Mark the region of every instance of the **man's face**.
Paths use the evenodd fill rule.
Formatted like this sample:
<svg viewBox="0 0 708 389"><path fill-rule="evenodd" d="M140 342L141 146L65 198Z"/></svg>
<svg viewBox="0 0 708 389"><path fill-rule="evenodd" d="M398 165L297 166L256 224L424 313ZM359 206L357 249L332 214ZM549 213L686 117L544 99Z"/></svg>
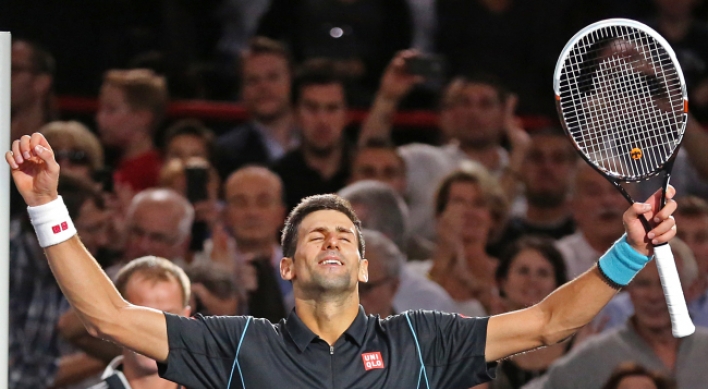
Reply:
<svg viewBox="0 0 708 389"><path fill-rule="evenodd" d="M575 182L575 192L573 196L573 215L579 229L587 237L601 237L603 241L618 239L624 232L622 217L628 203L615 187L597 172L585 164L581 164L578 169Z"/></svg>
<svg viewBox="0 0 708 389"><path fill-rule="evenodd" d="M626 289L628 292L634 307L637 326L650 332L666 329L671 329L671 323L669 314L659 276L658 269L654 261L650 261L635 277Z"/></svg>
<svg viewBox="0 0 708 389"><path fill-rule="evenodd" d="M455 130L456 138L464 145L486 145L499 143L504 124L504 103L500 99L498 92L494 87L488 85L471 83L466 85L458 96L456 104L459 104L460 114L461 121L455 126Z"/></svg>
<svg viewBox="0 0 708 389"><path fill-rule="evenodd" d="M109 146L116 147L126 147L129 143L131 139L131 135L137 130L148 128L149 124L147 120L148 111L137 111L132 109L128 103L123 90L109 84L105 84L101 89L99 96L99 106L96 116L96 120L100 136L103 143Z"/></svg>
<svg viewBox="0 0 708 389"><path fill-rule="evenodd" d="M360 301L366 313L372 315L380 315L383 319L393 313L393 301L399 285L399 281L398 277L387 276L383 261L387 260L375 249L367 248L368 269L370 277L368 282L359 284Z"/></svg>
<svg viewBox="0 0 708 389"><path fill-rule="evenodd" d="M708 215L687 216L679 214L675 214L675 219L678 227L677 232L677 236L689 246L695 256L698 267L698 277L708 278Z"/></svg>
<svg viewBox="0 0 708 389"><path fill-rule="evenodd" d="M405 167L403 161L399 155L393 150L382 148L363 148L357 152L352 165L351 182L355 182L365 180L373 180L382 182L389 185L400 194L403 195L406 185Z"/></svg>
<svg viewBox="0 0 708 389"><path fill-rule="evenodd" d="M356 293L357 282L364 282L368 277L367 270L368 262L360 257L355 226L349 218L341 212L332 210L321 210L310 213L302 220L297 233L297 248L293 258L284 258L281 262L281 275L286 280L292 280L296 298L307 299L317 299L324 295L333 296L339 296Z"/></svg>
<svg viewBox="0 0 708 389"><path fill-rule="evenodd" d="M135 209L126 222L127 236L124 255L126 259L130 260L144 256L152 255L172 260L185 257L188 240L182 233L178 227L183 216L183 212L178 205L164 202L155 202L148 200L143 200Z"/></svg>
<svg viewBox="0 0 708 389"><path fill-rule="evenodd" d="M108 244L108 231L111 215L109 211L98 208L93 200L89 199L80 207L79 214L75 221L75 226L83 244L91 254L95 257L100 249Z"/></svg>
<svg viewBox="0 0 708 389"><path fill-rule="evenodd" d="M126 300L135 305L147 307L182 316L188 316L190 313L190 308L184 306L183 301L182 289L177 281L173 279L166 281L156 281L147 279L139 273L136 273L131 276L126 285L125 290L125 296ZM136 370L140 376L158 374L156 361L144 356L136 353L128 349L124 349L124 363L126 367Z"/></svg>
<svg viewBox="0 0 708 389"><path fill-rule="evenodd" d="M243 82L242 99L247 110L258 120L271 120L287 112L290 104L291 77L287 62L283 57L272 54L259 54L245 57L243 64Z"/></svg>
<svg viewBox="0 0 708 389"><path fill-rule="evenodd" d="M341 144L343 132L347 123L346 101L343 88L340 83L303 86L301 93L300 100L297 107L297 119L302 132L303 145L316 154L328 155L332 152Z"/></svg>
<svg viewBox="0 0 708 389"><path fill-rule="evenodd" d="M197 157L207 160L209 159L208 147L203 139L194 135L185 134L183 135L179 135L172 138L165 148L165 159L168 160L175 158L179 159L185 162L190 158Z"/></svg>
<svg viewBox="0 0 708 389"><path fill-rule="evenodd" d="M46 98L51 86L52 79L50 75L37 73L31 62L32 53L32 48L24 42L19 41L12 44L11 51L11 111L14 112L27 108ZM18 137L25 134L17 134Z"/></svg>
<svg viewBox="0 0 708 389"><path fill-rule="evenodd" d="M282 199L282 188L276 178L264 174L254 173L239 173L228 181L224 191L227 203L226 212L226 220L235 238L238 243L254 243L269 242L276 243L278 229L283 224L285 209Z"/></svg>
<svg viewBox="0 0 708 389"><path fill-rule="evenodd" d="M529 203L542 208L552 208L562 205L568 196L573 180L576 163L574 151L566 138L561 135L538 135L533 137L531 146L521 170L521 174Z"/></svg>
<svg viewBox="0 0 708 389"><path fill-rule="evenodd" d="M490 210L484 195L477 184L469 182L456 182L451 185L447 205L444 212L450 212L456 214L462 215L463 219L462 224L462 237L465 242L483 242L487 240L492 226L492 218Z"/></svg>

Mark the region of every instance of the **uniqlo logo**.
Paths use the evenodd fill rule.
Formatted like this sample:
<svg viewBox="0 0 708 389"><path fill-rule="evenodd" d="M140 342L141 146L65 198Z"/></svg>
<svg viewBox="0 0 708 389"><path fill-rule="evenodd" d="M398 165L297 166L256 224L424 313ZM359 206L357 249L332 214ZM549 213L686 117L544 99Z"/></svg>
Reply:
<svg viewBox="0 0 708 389"><path fill-rule="evenodd" d="M367 371L374 369L383 369L385 366L380 352L371 352L362 354L362 358L365 369Z"/></svg>
<svg viewBox="0 0 708 389"><path fill-rule="evenodd" d="M61 233L59 232L68 230L68 224L66 221L56 225L55 225L51 227L53 233L56 234Z"/></svg>

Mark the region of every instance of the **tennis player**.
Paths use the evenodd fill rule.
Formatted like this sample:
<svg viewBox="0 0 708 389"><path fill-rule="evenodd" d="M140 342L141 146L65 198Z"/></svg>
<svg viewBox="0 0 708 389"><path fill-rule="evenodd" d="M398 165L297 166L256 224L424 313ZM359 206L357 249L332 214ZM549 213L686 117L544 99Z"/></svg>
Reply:
<svg viewBox="0 0 708 389"><path fill-rule="evenodd" d="M675 235L673 188L669 190L667 205L656 213L659 192L645 203L634 204L623 214L626 234L606 252L595 267L558 289L537 305L521 310L488 318L467 318L460 315L429 311L410 311L384 320L366 316L359 304L358 283L367 281L368 273L359 221L347 202L334 195L313 196L304 200L289 215L282 234L284 257L280 266L281 276L294 284L295 308L286 320L274 325L263 319L248 317L205 317L185 318L126 302L83 246L57 192L59 169L50 147L41 134L34 134L15 141L6 156L15 183L27 204L30 217L57 281L91 334L117 343L156 360L162 377L192 388L468 388L494 378L495 361L510 355L559 342L587 323L648 261L652 253L651 243L663 244ZM647 235L638 217L643 213L655 227Z"/></svg>

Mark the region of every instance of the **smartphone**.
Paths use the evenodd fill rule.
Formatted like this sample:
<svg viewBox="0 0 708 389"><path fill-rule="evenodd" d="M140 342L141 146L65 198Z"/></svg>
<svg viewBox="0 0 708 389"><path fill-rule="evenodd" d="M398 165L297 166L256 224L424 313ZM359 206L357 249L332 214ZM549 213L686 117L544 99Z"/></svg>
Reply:
<svg viewBox="0 0 708 389"><path fill-rule="evenodd" d="M192 203L203 201L208 199L207 183L208 181L208 170L206 167L196 166L185 167L185 171L187 190L187 199Z"/></svg>
<svg viewBox="0 0 708 389"><path fill-rule="evenodd" d="M446 62L444 56L434 55L422 55L406 59L406 67L408 72L412 74L421 76L428 80L435 79L441 79L445 76L446 68Z"/></svg>

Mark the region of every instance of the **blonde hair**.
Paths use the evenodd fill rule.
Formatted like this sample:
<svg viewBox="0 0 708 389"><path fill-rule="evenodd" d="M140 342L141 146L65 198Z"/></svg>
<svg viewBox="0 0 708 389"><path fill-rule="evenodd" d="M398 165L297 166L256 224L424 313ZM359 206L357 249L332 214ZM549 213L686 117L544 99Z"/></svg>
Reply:
<svg viewBox="0 0 708 389"><path fill-rule="evenodd" d="M122 90L124 94L127 104L134 110L146 110L153 113L152 129L156 128L162 121L165 115L169 98L168 93L167 84L165 78L148 69L133 69L131 70L109 70L104 77L104 85L108 85L113 86Z"/></svg>
<svg viewBox="0 0 708 389"><path fill-rule="evenodd" d="M183 306L186 307L189 303L191 291L191 284L189 279L183 269L170 261L164 258L152 256L145 256L133 260L121 268L117 276L115 284L116 288L123 297L127 299L125 294L128 282L133 275L137 273L143 276L144 279L156 282L160 281L167 282L174 280L179 284L182 294Z"/></svg>
<svg viewBox="0 0 708 389"><path fill-rule="evenodd" d="M43 134L52 148L68 148L83 151L87 155L91 168L95 171L103 168L104 162L104 152L101 144L98 138L84 125L77 121L55 121L47 124L40 128L39 132Z"/></svg>

